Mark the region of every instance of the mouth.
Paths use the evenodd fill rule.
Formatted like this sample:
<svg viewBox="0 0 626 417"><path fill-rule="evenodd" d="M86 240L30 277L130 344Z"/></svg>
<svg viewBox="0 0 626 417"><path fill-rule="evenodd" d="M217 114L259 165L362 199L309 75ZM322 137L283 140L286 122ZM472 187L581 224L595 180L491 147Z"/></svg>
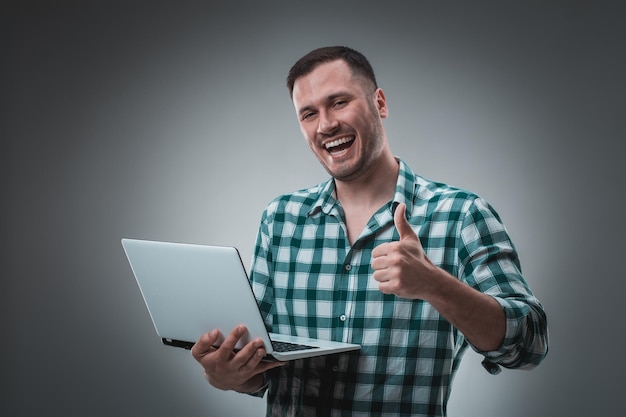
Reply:
<svg viewBox="0 0 626 417"><path fill-rule="evenodd" d="M355 140L355 136L345 136L329 142L324 145L325 149L332 155L338 154L346 150L351 147Z"/></svg>

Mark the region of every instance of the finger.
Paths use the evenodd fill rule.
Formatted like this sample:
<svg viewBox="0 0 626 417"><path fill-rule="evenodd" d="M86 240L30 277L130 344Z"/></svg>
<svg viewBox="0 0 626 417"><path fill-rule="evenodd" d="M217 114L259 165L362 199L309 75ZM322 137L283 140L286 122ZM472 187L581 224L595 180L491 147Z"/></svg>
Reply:
<svg viewBox="0 0 626 417"><path fill-rule="evenodd" d="M406 204L401 202L396 208L394 215L394 223L399 233L401 241L406 240L419 240L415 232L412 228L407 219L405 214L406 208Z"/></svg>
<svg viewBox="0 0 626 417"><path fill-rule="evenodd" d="M241 339L247 332L247 329L245 325L239 325L233 329L229 335L225 338L218 350L222 356L223 355L230 356L235 348L237 344Z"/></svg>
<svg viewBox="0 0 626 417"><path fill-rule="evenodd" d="M274 361L270 362L261 362L259 365L259 369L263 372L274 368L283 366L287 364L287 362L277 361Z"/></svg>
<svg viewBox="0 0 626 417"><path fill-rule="evenodd" d="M391 268L393 265L395 257L393 251L394 249L390 247L384 254L380 254L376 255L372 254L371 266L374 272L380 272L387 269ZM397 243L396 241L392 243Z"/></svg>
<svg viewBox="0 0 626 417"><path fill-rule="evenodd" d="M233 363L235 367L241 368L245 367L251 369L255 368L258 363L265 357L266 353L262 339L255 339L242 348L241 350L237 352L233 359Z"/></svg>
<svg viewBox="0 0 626 417"><path fill-rule="evenodd" d="M374 248L372 252L372 257L373 259L381 257L386 255L388 251L387 246L389 245L386 243L382 243Z"/></svg>
<svg viewBox="0 0 626 417"><path fill-rule="evenodd" d="M264 356L254 355L243 367L251 374L259 374L267 371L274 368L283 366L287 364L287 362L275 361L264 361L262 360Z"/></svg>
<svg viewBox="0 0 626 417"><path fill-rule="evenodd" d="M384 256L376 256L373 252L372 257L372 259L371 264L372 268L375 272L386 268L385 259L384 261Z"/></svg>
<svg viewBox="0 0 626 417"><path fill-rule="evenodd" d="M284 366L287 362L272 360L263 360L266 359L267 352L264 347L263 341L259 338L254 340L247 345L239 352L238 352L232 362L238 362L243 358L247 359L243 363L239 364L234 363L234 365L239 367L239 369L246 369L253 372L255 375L277 367ZM248 352L249 349L252 352Z"/></svg>
<svg viewBox="0 0 626 417"><path fill-rule="evenodd" d="M372 254L372 258L380 258L388 255L394 251L396 250L396 246L398 245L398 242L386 242L380 244L373 249Z"/></svg>
<svg viewBox="0 0 626 417"><path fill-rule="evenodd" d="M389 279L388 275L386 270L376 270L372 275L373 279L378 282L380 283L388 281Z"/></svg>
<svg viewBox="0 0 626 417"><path fill-rule="evenodd" d="M213 347L217 341L219 337L219 330L214 329L210 332L206 333L202 335L192 348L191 351L192 356L197 360L199 360L208 353L214 350Z"/></svg>
<svg viewBox="0 0 626 417"><path fill-rule="evenodd" d="M387 281L385 282L381 282L379 285L379 291L384 294L395 294L395 287L391 282Z"/></svg>

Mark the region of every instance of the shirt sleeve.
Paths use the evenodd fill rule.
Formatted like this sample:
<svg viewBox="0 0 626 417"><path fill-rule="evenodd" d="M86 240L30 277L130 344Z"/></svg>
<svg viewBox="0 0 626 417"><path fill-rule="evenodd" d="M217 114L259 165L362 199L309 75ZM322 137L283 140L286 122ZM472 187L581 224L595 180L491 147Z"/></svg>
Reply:
<svg viewBox="0 0 626 417"><path fill-rule="evenodd" d="M534 295L522 275L518 254L499 216L489 204L480 198L472 200L461 225L459 256L461 266L460 278L476 289L491 296L499 302L506 316L506 330L503 342L498 350L486 352L471 346L474 350L485 357L488 362L501 365L507 368L529 369L537 366L546 356L548 349L548 334L546 314L540 302Z"/></svg>
<svg viewBox="0 0 626 417"><path fill-rule="evenodd" d="M267 329L271 332L273 324L273 317L272 313L273 303L273 289L271 277L272 276L269 225L269 206L263 213L256 240L253 257L250 278L252 288ZM257 391L246 393L254 397L263 397L268 389L275 371L271 370L263 373L264 383Z"/></svg>
<svg viewBox="0 0 626 417"><path fill-rule="evenodd" d="M272 261L273 257L270 248L270 228L271 206L268 206L263 213L257 236L252 263L250 278L252 288L254 293L267 329L271 332L273 325L273 300L274 298L272 278L273 274Z"/></svg>

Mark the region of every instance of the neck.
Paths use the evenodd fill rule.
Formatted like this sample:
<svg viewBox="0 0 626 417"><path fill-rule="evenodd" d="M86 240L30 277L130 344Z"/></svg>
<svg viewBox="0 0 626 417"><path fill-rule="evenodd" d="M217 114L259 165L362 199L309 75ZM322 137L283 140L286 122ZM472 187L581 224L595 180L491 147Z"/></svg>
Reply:
<svg viewBox="0 0 626 417"><path fill-rule="evenodd" d="M399 164L391 152L389 152L373 165L367 174L357 179L346 181L335 180L337 197L342 206L358 206L376 209L391 200L395 191L399 169Z"/></svg>

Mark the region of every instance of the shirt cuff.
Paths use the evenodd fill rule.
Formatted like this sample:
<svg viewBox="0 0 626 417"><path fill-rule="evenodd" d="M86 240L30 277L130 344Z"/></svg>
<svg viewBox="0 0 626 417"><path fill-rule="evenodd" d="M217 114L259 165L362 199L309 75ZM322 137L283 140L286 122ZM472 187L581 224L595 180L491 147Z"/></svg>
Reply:
<svg viewBox="0 0 626 417"><path fill-rule="evenodd" d="M270 382L270 378L268 377L267 372L263 372L263 385L258 389L254 391L244 393L251 396L262 398L260 397L263 397L268 387Z"/></svg>
<svg viewBox="0 0 626 417"><path fill-rule="evenodd" d="M506 366L515 362L519 356L520 352L520 340L522 336L524 323L527 314L528 306L524 303L515 300L493 297L501 306L505 314L505 335L502 344L497 350L491 351L482 351L473 346L474 351L485 357L483 365L490 373L494 374L498 372L496 368L490 366L497 363Z"/></svg>

